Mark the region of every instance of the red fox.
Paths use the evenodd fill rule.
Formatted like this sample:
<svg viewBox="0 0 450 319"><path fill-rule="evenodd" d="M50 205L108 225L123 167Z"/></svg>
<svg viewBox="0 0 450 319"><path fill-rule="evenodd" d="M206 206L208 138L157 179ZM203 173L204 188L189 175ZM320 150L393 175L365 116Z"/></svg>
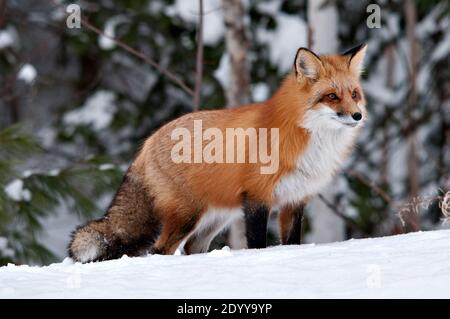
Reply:
<svg viewBox="0 0 450 319"><path fill-rule="evenodd" d="M286 76L281 86L269 100L232 109L194 112L183 116L163 126L147 139L126 174L106 214L101 218L78 228L74 231L68 249L69 254L75 261L86 262L119 258L124 254L135 256L145 253L172 254L183 242L185 254L206 252L213 238L236 218L245 217L248 248L266 247L267 220L271 209L279 209L279 221L281 244L300 244L301 222L304 204L330 182L350 152L360 129L367 118L366 104L360 81L360 74L367 45L361 45L341 55L318 55L305 48L300 48L296 55L292 72ZM237 163L200 161L175 163L172 155L178 143L173 138L173 132L180 128L185 132L194 134L193 138L211 128L225 135L226 128L257 129L269 129L268 138L273 140L277 131L276 144L268 144L271 152L279 151L279 159L274 171L269 173L262 173L263 161L259 158L253 162L249 161L255 150L235 147L235 152L245 152L245 160ZM195 121L201 121L202 126L199 132L195 132ZM201 140L200 145L192 145L203 147L207 141ZM216 152L215 156L225 156Z"/></svg>

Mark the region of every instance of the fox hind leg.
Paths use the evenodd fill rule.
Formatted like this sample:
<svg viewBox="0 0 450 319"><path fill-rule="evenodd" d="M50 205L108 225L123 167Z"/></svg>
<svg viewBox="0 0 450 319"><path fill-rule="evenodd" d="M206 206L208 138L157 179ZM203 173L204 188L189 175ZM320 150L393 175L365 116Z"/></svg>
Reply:
<svg viewBox="0 0 450 319"><path fill-rule="evenodd" d="M228 227L235 220L242 217L242 208L233 208L231 209L226 209L222 210L218 209L213 209L209 211L203 216L195 230L189 238L184 247L185 254L194 254L207 252L213 239L223 230Z"/></svg>
<svg viewBox="0 0 450 319"><path fill-rule="evenodd" d="M175 210L176 213L167 214L159 237L149 252L155 254L169 255L174 253L183 240L189 236L194 230L201 216L201 211L180 213Z"/></svg>
<svg viewBox="0 0 450 319"><path fill-rule="evenodd" d="M206 228L192 234L187 241L184 247L184 250L187 255L201 253L205 253L208 251L210 244L214 238L222 229L222 225L217 223L210 225Z"/></svg>

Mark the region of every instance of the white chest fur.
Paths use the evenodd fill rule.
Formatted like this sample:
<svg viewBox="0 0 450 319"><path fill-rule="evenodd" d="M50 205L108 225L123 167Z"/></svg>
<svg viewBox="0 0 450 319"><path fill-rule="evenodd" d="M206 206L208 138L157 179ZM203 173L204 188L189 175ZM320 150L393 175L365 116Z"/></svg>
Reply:
<svg viewBox="0 0 450 319"><path fill-rule="evenodd" d="M355 139L355 129L342 127L338 129L321 129L312 131L310 140L305 150L299 157L297 161L297 169L293 172L282 177L276 186L273 196L276 207L288 204L293 204L301 202L305 197L315 195L331 181L335 173L338 171L345 159L345 155L353 144Z"/></svg>

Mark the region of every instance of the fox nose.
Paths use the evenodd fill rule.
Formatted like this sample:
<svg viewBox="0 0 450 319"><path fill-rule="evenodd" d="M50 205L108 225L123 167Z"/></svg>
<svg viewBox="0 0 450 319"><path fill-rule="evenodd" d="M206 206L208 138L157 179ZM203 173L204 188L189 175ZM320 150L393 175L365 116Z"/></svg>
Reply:
<svg viewBox="0 0 450 319"><path fill-rule="evenodd" d="M356 121L360 121L362 118L362 114L360 112L356 112L352 114L352 118Z"/></svg>

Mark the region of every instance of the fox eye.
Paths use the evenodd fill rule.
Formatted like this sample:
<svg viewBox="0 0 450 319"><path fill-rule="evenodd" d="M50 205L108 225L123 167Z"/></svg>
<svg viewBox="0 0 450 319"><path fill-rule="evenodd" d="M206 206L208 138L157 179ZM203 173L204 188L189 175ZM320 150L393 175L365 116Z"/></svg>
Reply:
<svg viewBox="0 0 450 319"><path fill-rule="evenodd" d="M337 100L338 98L336 94L335 93L331 93L327 95L331 100Z"/></svg>
<svg viewBox="0 0 450 319"><path fill-rule="evenodd" d="M352 93L352 95L351 95L354 100L357 96L357 92L355 89Z"/></svg>

